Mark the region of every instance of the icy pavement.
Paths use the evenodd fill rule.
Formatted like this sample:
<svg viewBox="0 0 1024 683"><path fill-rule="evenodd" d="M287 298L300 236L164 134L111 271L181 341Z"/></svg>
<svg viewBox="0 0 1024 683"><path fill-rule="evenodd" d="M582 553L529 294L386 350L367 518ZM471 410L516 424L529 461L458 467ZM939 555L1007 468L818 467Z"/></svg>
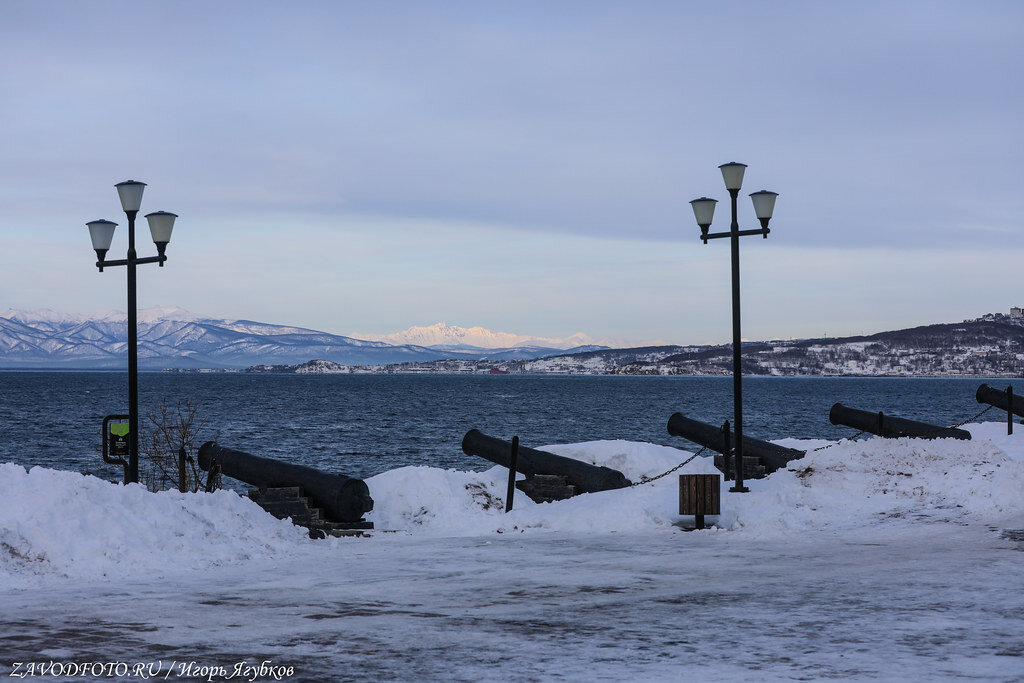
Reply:
<svg viewBox="0 0 1024 683"><path fill-rule="evenodd" d="M260 561L184 574L110 582L96 581L9 592L2 598L4 660L27 662L52 660L197 663L204 666L266 661L295 667L295 680L530 680L558 678L619 680L833 678L1018 680L1024 676L1024 594L1020 584L1024 545L983 529L936 525L883 537L869 532L839 536L818 532L783 541L742 540L725 533L585 534L439 539L396 538L346 539L333 549L312 548L288 560Z"/></svg>
<svg viewBox="0 0 1024 683"><path fill-rule="evenodd" d="M0 675L26 671L13 663L121 662L153 664L167 680L180 680L181 664L230 669L238 662L294 667L293 680L768 680L790 679L1024 680L1024 516L1021 503L1024 434L1008 438L992 425L981 425L970 442L871 439L818 451L753 486L752 494L724 494L720 529L685 533L677 525L674 476L655 484L543 505L517 500L517 511L505 516L493 505L502 488L499 472L469 473L406 467L368 480L377 503L377 526L402 529L399 533L314 542L235 495L150 494L69 473L0 466ZM644 444L601 442L557 447L562 453L618 466L633 478L679 460L680 451ZM26 503L49 494L46 514Z"/></svg>

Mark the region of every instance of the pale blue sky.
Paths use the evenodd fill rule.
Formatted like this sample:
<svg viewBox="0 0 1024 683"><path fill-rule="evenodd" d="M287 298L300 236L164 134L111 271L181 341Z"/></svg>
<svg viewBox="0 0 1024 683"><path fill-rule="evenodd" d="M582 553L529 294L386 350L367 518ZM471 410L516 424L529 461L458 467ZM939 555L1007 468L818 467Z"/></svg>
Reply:
<svg viewBox="0 0 1024 683"><path fill-rule="evenodd" d="M1023 304L1024 175L1017 157L1024 147L1023 2L133 2L0 1L0 8L0 308L48 308L78 312L125 307L123 269L96 273L84 222L103 217L120 222L111 257L123 259L125 222L112 184L130 178L148 182L142 208L180 213L166 267L140 270L140 305L176 305L213 316L300 325L335 332L386 332L439 321L556 338L576 332L626 341L718 342L731 338L728 244L701 245L688 201L703 194L722 200L714 229L728 228L727 196L717 166L732 159L749 164L740 206L742 227L757 227L746 194L764 188L780 192L771 238L742 241L744 337L753 339L863 333L921 323L953 321ZM143 227L140 255L155 253Z"/></svg>

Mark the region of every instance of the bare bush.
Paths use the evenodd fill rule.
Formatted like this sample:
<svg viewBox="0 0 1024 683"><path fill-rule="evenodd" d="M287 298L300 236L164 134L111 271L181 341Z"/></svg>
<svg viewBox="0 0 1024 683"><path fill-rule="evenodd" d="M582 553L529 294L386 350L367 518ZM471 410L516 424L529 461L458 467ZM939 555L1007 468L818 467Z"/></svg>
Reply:
<svg viewBox="0 0 1024 683"><path fill-rule="evenodd" d="M140 481L151 491L182 488L186 491L196 492L205 489L205 477L198 467L194 454L199 433L205 425L205 420L198 417L199 407L188 399L179 400L173 409L169 408L165 399L161 399L158 406L145 417L145 427L140 430ZM185 452L184 468L179 468L179 452L183 448Z"/></svg>

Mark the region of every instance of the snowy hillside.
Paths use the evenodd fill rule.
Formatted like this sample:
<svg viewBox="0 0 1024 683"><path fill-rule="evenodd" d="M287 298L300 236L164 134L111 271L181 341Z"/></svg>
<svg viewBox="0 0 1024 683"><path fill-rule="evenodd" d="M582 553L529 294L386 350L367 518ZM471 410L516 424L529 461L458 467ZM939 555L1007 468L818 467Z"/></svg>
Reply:
<svg viewBox="0 0 1024 683"><path fill-rule="evenodd" d="M990 314L976 320L906 329L859 337L743 343L743 372L750 375L801 376L1024 376L1024 320L998 314ZM678 375L723 375L732 373L732 345L670 346L602 350L550 357L503 366L507 371L524 373Z"/></svg>
<svg viewBox="0 0 1024 683"><path fill-rule="evenodd" d="M438 356L430 351L413 347L396 347L376 342L367 342L301 328L242 321L208 319L171 307L140 310L138 317L139 367L153 369L184 367L231 368L245 367L266 360L285 362L304 362L314 356L352 363L398 362L429 359ZM14 368L53 367L98 368L123 368L125 363L127 342L126 318L124 314L110 313L94 316L65 315L48 311L36 312L8 311L0 320L0 367Z"/></svg>
<svg viewBox="0 0 1024 683"><path fill-rule="evenodd" d="M146 369L185 368L240 368L270 364L301 364L313 359L322 359L342 365L378 366L449 358L515 360L535 358L558 353L559 349L525 346L505 349L431 348L409 344L396 345L379 341L367 341L303 328L242 320L224 320L201 317L173 306L139 310L139 366ZM47 311L25 311L7 310L0 318L0 368L41 368L122 369L126 364L127 330L125 313L111 312L83 316Z"/></svg>

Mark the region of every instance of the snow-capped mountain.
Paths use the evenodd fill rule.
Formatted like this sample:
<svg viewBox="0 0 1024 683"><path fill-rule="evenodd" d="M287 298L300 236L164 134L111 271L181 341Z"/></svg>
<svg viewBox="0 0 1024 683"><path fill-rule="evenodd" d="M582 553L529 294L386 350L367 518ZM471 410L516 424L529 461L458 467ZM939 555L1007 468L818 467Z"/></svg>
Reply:
<svg viewBox="0 0 1024 683"><path fill-rule="evenodd" d="M8 309L0 313L0 317L37 326L43 324L53 326L91 322L100 323L116 323L125 324L127 320L127 313L113 310L96 312L87 314L77 314L54 311L50 309L23 310L15 309ZM178 321L189 322L206 319L181 308L173 306L159 306L139 310L137 315L138 323L153 323L163 321Z"/></svg>
<svg viewBox="0 0 1024 683"><path fill-rule="evenodd" d="M479 326L465 328L441 322L430 326L414 326L399 332L388 334L370 334L352 333L355 338L385 342L393 344L409 344L427 347L489 349L504 349L520 347L540 347L563 350L584 346L592 346L597 343L584 333L577 333L565 338L559 339L521 335L504 332L494 332Z"/></svg>
<svg viewBox="0 0 1024 683"><path fill-rule="evenodd" d="M226 320L203 317L175 307L159 307L140 310L138 316L139 366L146 369L181 368L244 368L259 364L301 364L315 358L346 365L380 365L454 358L473 359L516 360L544 357L561 351L552 347L518 346L507 348L434 348L413 344L392 344L381 341L365 340L302 328L242 320ZM46 310L34 311L7 310L0 315L0 368L51 368L120 369L125 367L127 348L127 315L119 312L77 315Z"/></svg>

